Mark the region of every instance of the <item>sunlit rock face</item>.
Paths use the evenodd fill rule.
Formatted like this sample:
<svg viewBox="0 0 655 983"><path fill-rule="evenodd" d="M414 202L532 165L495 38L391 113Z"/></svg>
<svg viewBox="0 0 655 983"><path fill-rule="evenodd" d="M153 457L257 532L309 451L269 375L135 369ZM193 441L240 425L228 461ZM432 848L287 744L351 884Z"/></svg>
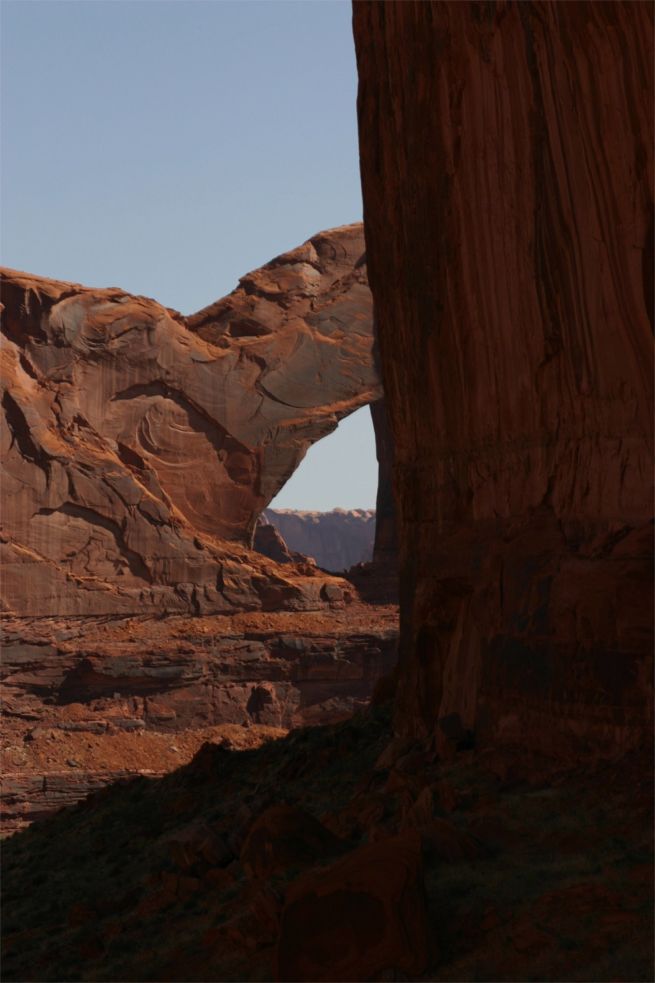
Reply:
<svg viewBox="0 0 655 983"><path fill-rule="evenodd" d="M384 386L394 440L401 561L402 650L397 725L403 732L436 733L442 750L471 731L479 744L509 742L563 755L614 753L638 744L649 732L651 631L652 391L652 6L640 3L354 3L354 27L360 83L358 107L369 277L375 303Z"/></svg>
<svg viewBox="0 0 655 983"><path fill-rule="evenodd" d="M313 442L333 430L342 417L382 395L373 355L373 329L361 224L320 233L303 245L242 278L235 292L188 319L147 299L115 289L97 290L11 271L4 271L3 428L3 604L16 614L135 612L153 606L161 610L220 611L243 607L305 606L319 603L321 584L317 579L280 570L248 551L257 516L287 480Z"/></svg>

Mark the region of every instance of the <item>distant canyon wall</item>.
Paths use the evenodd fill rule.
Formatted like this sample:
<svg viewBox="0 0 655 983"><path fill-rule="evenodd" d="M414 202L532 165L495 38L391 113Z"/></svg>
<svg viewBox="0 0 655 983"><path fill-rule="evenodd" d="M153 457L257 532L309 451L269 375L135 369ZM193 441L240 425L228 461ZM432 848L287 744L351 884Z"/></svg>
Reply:
<svg viewBox="0 0 655 983"><path fill-rule="evenodd" d="M647 3L357 2L353 6L359 79L358 116L369 278L373 293L385 395L396 454L394 472L401 550L401 660L396 725L404 734L435 735L442 751L470 731L479 744L515 743L524 749L564 755L617 754L651 738L652 566L653 7Z"/></svg>
<svg viewBox="0 0 655 983"><path fill-rule="evenodd" d="M266 509L262 516L277 528L290 550L314 558L320 568L333 572L342 572L359 563L372 561L376 534L376 510L350 510L336 509L327 512L278 509Z"/></svg>

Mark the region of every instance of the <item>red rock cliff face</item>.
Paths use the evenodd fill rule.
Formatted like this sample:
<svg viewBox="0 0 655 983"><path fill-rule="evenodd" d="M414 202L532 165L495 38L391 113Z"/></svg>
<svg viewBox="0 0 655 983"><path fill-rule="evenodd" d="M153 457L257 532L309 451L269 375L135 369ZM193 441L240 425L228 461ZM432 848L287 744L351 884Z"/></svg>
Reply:
<svg viewBox="0 0 655 983"><path fill-rule="evenodd" d="M641 3L354 3L354 29L360 80L358 109L369 277L375 303L385 391L396 452L395 475L402 546L402 657L397 723L402 731L456 736L471 729L480 743L519 742L535 749L568 753L621 751L647 734L651 640L651 556L652 390L652 6Z"/></svg>

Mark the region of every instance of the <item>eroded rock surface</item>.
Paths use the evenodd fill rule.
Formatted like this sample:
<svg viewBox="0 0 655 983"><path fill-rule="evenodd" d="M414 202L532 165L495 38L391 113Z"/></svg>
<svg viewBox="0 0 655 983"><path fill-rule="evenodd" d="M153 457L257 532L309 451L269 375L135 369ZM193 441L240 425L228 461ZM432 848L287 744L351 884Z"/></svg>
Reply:
<svg viewBox="0 0 655 983"><path fill-rule="evenodd" d="M642 3L355 3L353 11L359 75L359 126L369 277L374 297L385 395L396 452L395 473L401 548L401 664L397 725L406 733L437 733L442 751L472 734L479 743L515 742L571 759L591 753L617 754L650 738L652 627L652 293L653 273L652 6Z"/></svg>
<svg viewBox="0 0 655 983"><path fill-rule="evenodd" d="M278 563L291 563L300 559L299 554L292 552L277 528L266 518L262 515L259 519L254 533L253 548Z"/></svg>
<svg viewBox="0 0 655 983"><path fill-rule="evenodd" d="M146 298L131 296L118 289L97 290L5 270L2 371L3 605L10 613L43 615L129 613L151 608L170 611L216 612L261 607L317 607L323 585L313 577L274 567L248 551L257 516L293 472L311 443L333 430L343 416L381 396L373 355L371 300L367 285L362 226L353 225L323 233L243 278L234 293L188 319Z"/></svg>

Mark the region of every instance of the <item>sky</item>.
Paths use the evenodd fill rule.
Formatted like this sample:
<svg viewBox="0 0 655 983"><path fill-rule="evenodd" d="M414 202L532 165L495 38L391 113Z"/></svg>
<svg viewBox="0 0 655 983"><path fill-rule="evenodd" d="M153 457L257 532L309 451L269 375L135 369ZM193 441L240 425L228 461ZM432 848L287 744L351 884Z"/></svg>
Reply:
<svg viewBox="0 0 655 983"><path fill-rule="evenodd" d="M356 71L349 1L339 0L1 0L1 257L4 265L41 275L102 287L114 286L153 298L188 315L233 290L239 277L325 228L362 220L356 125ZM272 506L314 509L374 507L377 481L373 432L367 407L343 422L335 433L314 446Z"/></svg>

